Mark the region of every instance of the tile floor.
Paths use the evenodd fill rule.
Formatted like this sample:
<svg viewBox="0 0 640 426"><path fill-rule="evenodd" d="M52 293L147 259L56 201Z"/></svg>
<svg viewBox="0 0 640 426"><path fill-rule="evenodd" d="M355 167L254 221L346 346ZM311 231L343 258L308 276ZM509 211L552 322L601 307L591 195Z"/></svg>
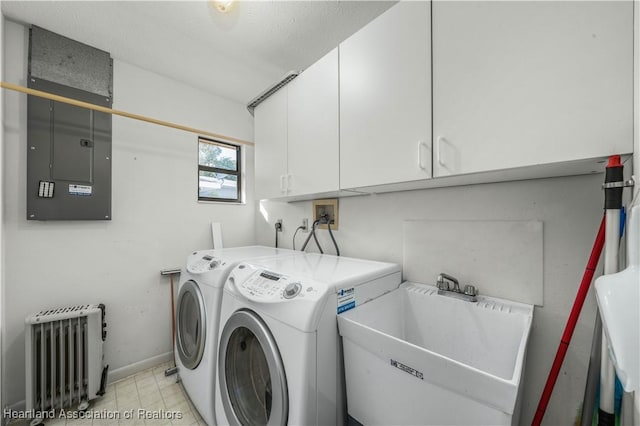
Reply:
<svg viewBox="0 0 640 426"><path fill-rule="evenodd" d="M94 417L99 416L104 418L73 418L75 410L66 411L66 418L60 418L45 420L45 426L55 426L70 425L76 426L155 425L160 426L169 425L192 426L206 425L190 401L180 383L176 383L177 375L166 377L163 372L171 365L167 362L120 380L107 386L105 395L92 401L88 410ZM29 425L28 421L11 422L10 426L18 426Z"/></svg>

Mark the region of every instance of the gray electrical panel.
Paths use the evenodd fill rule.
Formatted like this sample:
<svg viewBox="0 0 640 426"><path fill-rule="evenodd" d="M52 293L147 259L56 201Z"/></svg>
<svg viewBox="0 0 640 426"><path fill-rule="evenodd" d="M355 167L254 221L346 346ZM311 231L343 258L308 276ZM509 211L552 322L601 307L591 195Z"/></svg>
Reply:
<svg viewBox="0 0 640 426"><path fill-rule="evenodd" d="M111 140L112 118L110 114L29 95L28 101L27 162L27 220L111 220ZM101 54L87 55L90 49L106 53L33 26L31 30L28 87L105 107L111 107L112 102L111 89L112 71L111 60L101 61L78 68L76 63L78 58L96 57L103 58ZM58 62L50 68L55 71L47 75L47 60L57 60L64 56L71 65L65 74ZM93 68L108 66L108 72L99 71L87 72ZM65 85L82 80L81 88ZM39 77L43 75L63 81L50 81ZM31 56L35 52L40 52L37 60ZM104 75L108 75L109 82L102 81ZM42 44L52 50L47 54ZM93 87L97 90L90 92L84 89ZM38 77L30 72L38 69ZM58 79L58 75L68 76ZM104 95L108 87L108 96Z"/></svg>

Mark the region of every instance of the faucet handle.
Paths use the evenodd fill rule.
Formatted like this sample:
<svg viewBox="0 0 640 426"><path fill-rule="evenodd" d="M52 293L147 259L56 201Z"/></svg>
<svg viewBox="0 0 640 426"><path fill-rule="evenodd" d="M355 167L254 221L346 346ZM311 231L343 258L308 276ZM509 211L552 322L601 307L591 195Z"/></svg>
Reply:
<svg viewBox="0 0 640 426"><path fill-rule="evenodd" d="M459 281L454 277L445 273L440 273L437 278L437 287L441 290L448 290L456 292L460 292ZM452 286L448 283L453 283L453 288Z"/></svg>
<svg viewBox="0 0 640 426"><path fill-rule="evenodd" d="M448 291L449 289L449 285L448 281L438 279L436 285L437 283L437 287L439 290L443 290Z"/></svg>
<svg viewBox="0 0 640 426"><path fill-rule="evenodd" d="M476 290L476 288L472 285L465 285L464 290L464 294L471 296L475 296L477 295Z"/></svg>
<svg viewBox="0 0 640 426"><path fill-rule="evenodd" d="M439 290L449 290L449 285L447 281L444 278L442 274L439 274L436 281L436 285Z"/></svg>

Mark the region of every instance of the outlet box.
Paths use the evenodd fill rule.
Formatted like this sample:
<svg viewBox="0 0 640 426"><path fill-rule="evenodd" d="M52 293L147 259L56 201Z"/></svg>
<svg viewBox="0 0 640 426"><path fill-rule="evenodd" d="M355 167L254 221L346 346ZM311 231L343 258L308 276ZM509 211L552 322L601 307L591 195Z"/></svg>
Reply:
<svg viewBox="0 0 640 426"><path fill-rule="evenodd" d="M283 221L282 219L278 219L276 222L276 228L278 232L282 232L283 230Z"/></svg>
<svg viewBox="0 0 640 426"><path fill-rule="evenodd" d="M313 218L314 222L324 215L328 213L332 231L333 230L338 230L339 223L338 218L338 199L323 199L319 200L313 200ZM327 224L323 224L318 226L317 225L317 229L327 229Z"/></svg>
<svg viewBox="0 0 640 426"><path fill-rule="evenodd" d="M302 220L302 224L301 226L303 227L302 231L305 232L309 232L308 218L303 218Z"/></svg>

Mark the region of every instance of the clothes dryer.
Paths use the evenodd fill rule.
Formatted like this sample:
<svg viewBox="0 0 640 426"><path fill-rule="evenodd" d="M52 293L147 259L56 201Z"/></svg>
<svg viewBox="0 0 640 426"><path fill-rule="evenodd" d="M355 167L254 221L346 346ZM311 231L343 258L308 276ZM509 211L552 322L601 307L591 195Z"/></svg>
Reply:
<svg viewBox="0 0 640 426"><path fill-rule="evenodd" d="M337 314L375 298L398 287L401 282L400 265L326 255L308 254L303 257L276 258L240 263L231 273L224 288L221 310L218 357L218 377L216 381L216 419L218 424L314 425L345 424L346 410L341 347L337 330Z"/></svg>
<svg viewBox="0 0 640 426"><path fill-rule="evenodd" d="M216 361L220 306L223 285L233 267L243 261L272 257L302 256L302 252L259 246L245 247L198 251L192 253L188 258L180 276L176 313L176 336L174 349L178 373L187 394L203 419L210 425L215 425L214 402Z"/></svg>

